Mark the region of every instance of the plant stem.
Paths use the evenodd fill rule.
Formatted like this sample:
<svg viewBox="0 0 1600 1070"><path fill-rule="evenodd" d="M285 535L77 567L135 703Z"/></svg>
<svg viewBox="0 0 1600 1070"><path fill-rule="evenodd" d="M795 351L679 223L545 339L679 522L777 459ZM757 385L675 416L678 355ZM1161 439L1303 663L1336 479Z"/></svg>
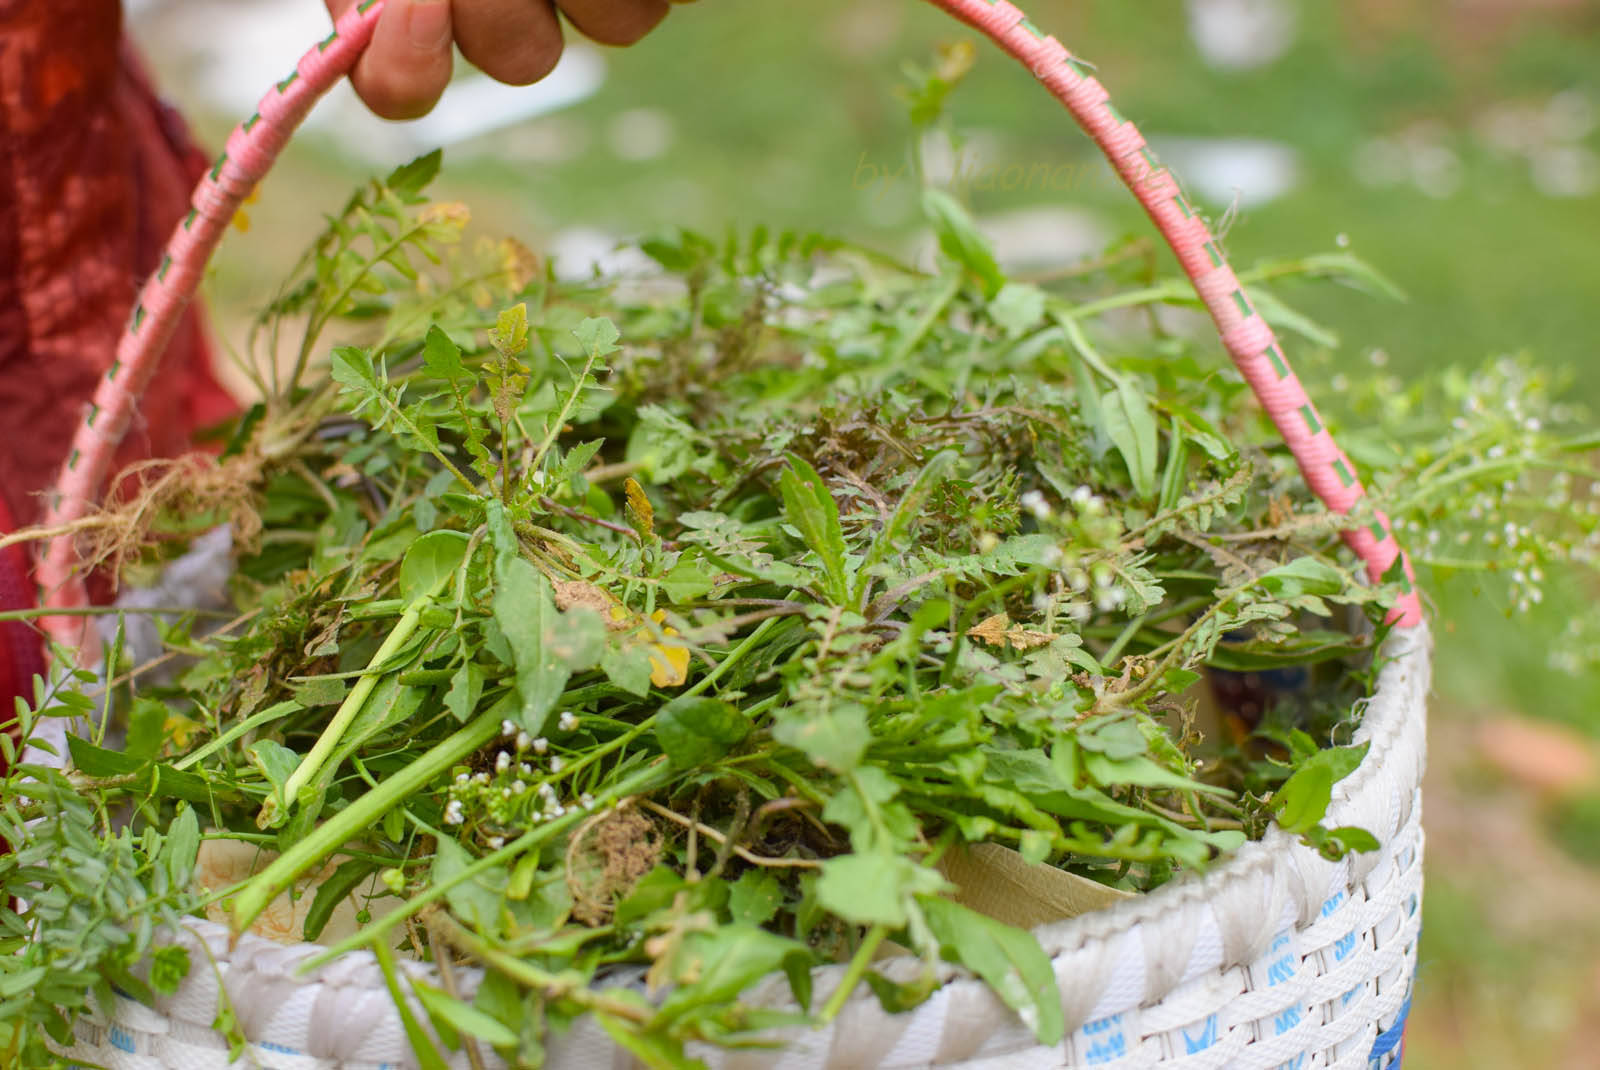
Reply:
<svg viewBox="0 0 1600 1070"><path fill-rule="evenodd" d="M384 672L384 666L410 640L417 630L422 615L451 574L447 573L405 611L369 663L367 672L360 678L342 703L311 750L284 785L282 803L285 811L294 806L301 790L314 779L340 742L344 734L359 713ZM269 799L257 819L258 827L267 828L275 815L273 801Z"/></svg>
<svg viewBox="0 0 1600 1070"><path fill-rule="evenodd" d="M429 887L399 908L304 963L303 970L314 969L359 947L385 940L391 930L462 883L504 864L518 855L557 837L588 816L581 810L571 810L562 817L541 823L503 847L480 858L452 876ZM671 772L664 762L657 762L614 785L596 799L596 807L607 806L623 798L653 790L666 781ZM497 706L482 715L457 736L480 724L486 732L483 743L498 734L503 711ZM434 753L430 752L378 790L384 790ZM395 801L414 790L410 783L391 795ZM455 758L438 765L441 771L448 769ZM335 821L349 813L353 806L336 816ZM460 754L470 753L477 747L470 747ZM336 842L326 849L330 851L339 846ZM355 806L366 801L364 796ZM261 876L271 871L271 865ZM314 860L303 863L308 867Z"/></svg>
<svg viewBox="0 0 1600 1070"><path fill-rule="evenodd" d="M379 820L383 814L499 734L504 707L499 702L378 786L359 798L296 843L252 879L236 899L233 914L233 929L236 934L249 926L278 894L288 888L297 877Z"/></svg>
<svg viewBox="0 0 1600 1070"><path fill-rule="evenodd" d="M851 994L860 983L875 953L887 935L887 927L879 923L871 928L848 965L845 975L820 1013L821 1022L830 1022L840 1013Z"/></svg>

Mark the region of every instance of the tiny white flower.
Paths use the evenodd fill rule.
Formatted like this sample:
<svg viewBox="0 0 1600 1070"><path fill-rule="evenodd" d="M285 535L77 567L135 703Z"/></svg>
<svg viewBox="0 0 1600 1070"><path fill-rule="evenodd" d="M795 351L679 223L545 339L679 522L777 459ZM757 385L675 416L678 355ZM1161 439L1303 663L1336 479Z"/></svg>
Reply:
<svg viewBox="0 0 1600 1070"><path fill-rule="evenodd" d="M1047 519L1052 515L1050 507L1041 492L1037 490L1029 490L1020 497L1020 503L1026 508L1038 519L1042 520Z"/></svg>
<svg viewBox="0 0 1600 1070"><path fill-rule="evenodd" d="M552 756L549 763L549 766L552 773L560 773L564 766L564 760L559 756Z"/></svg>
<svg viewBox="0 0 1600 1070"><path fill-rule="evenodd" d="M559 718L558 725L561 731L566 732L571 732L576 730L579 726L579 718L571 711L563 711Z"/></svg>
<svg viewBox="0 0 1600 1070"><path fill-rule="evenodd" d="M584 810L592 810L594 806L594 799L592 795L588 793L583 793L580 797L580 803Z"/></svg>
<svg viewBox="0 0 1600 1070"><path fill-rule="evenodd" d="M487 841L488 846L494 850L498 850L504 847L505 843L504 837L498 835L490 837Z"/></svg>
<svg viewBox="0 0 1600 1070"><path fill-rule="evenodd" d="M531 746L533 741L526 731L519 731L516 737L516 749L519 751L526 751Z"/></svg>
<svg viewBox="0 0 1600 1070"><path fill-rule="evenodd" d="M515 736L518 730L516 725L509 719L504 719L501 725L501 734L505 737L511 737Z"/></svg>
<svg viewBox="0 0 1600 1070"><path fill-rule="evenodd" d="M532 749L539 755L544 755L548 748L548 742L546 738L541 736L532 741Z"/></svg>
<svg viewBox="0 0 1600 1070"><path fill-rule="evenodd" d="M495 766L497 773L503 773L509 769L512 760L510 755L504 751L500 751L497 756Z"/></svg>
<svg viewBox="0 0 1600 1070"><path fill-rule="evenodd" d="M513 782L510 789L512 794L520 795L526 791L526 785L522 780L518 779Z"/></svg>

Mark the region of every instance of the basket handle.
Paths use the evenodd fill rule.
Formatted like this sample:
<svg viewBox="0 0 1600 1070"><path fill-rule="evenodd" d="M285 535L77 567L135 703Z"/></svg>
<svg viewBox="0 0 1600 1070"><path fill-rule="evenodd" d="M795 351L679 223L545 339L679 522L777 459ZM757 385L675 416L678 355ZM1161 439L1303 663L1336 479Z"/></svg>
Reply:
<svg viewBox="0 0 1600 1070"><path fill-rule="evenodd" d="M1351 461L1334 441L1292 369L1271 328L1252 305L1217 242L1133 123L1122 117L1088 67L1006 0L927 0L983 33L1035 75L1097 144L1163 235L1211 316L1225 348L1285 440L1311 490L1333 513L1349 514L1366 494ZM195 190L191 210L175 231L157 270L141 290L109 371L98 387L49 504L47 527L65 526L87 514L100 494L116 449L213 252L243 199L255 188L318 98L354 66L373 34L385 0L363 0L338 19L332 33L303 56L294 71L263 98L255 115L233 130L220 157ZM1403 594L1390 613L1390 621L1406 628L1422 624L1422 608L1411 565L1399 546L1388 517L1376 509L1370 524L1345 530L1341 537L1366 565L1370 580L1377 583L1400 560L1404 577ZM49 609L86 605L87 596L70 534L49 542L37 572ZM53 639L77 648L86 633L84 618L53 616L43 622Z"/></svg>

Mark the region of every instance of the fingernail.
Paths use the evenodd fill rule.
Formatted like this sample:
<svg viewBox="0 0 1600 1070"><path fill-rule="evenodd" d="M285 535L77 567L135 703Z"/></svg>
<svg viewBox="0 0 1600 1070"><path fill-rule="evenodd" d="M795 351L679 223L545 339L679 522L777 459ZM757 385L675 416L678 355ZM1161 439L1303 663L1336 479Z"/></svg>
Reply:
<svg viewBox="0 0 1600 1070"><path fill-rule="evenodd" d="M449 0L419 0L410 5L407 15L407 33L410 41L418 50L435 51L449 43L451 28Z"/></svg>

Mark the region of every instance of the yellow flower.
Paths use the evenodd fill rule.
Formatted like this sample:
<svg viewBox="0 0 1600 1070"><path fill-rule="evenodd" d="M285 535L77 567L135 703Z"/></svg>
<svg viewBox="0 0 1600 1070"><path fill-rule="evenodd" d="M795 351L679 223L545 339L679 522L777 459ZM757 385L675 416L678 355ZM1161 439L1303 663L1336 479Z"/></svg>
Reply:
<svg viewBox="0 0 1600 1070"><path fill-rule="evenodd" d="M690 653L687 648L679 645L652 642L650 646L651 680L654 685L660 687L680 687L686 682ZM679 636L679 632L671 627L662 626L663 637ZM666 614L658 609L651 617L659 625L664 619Z"/></svg>

